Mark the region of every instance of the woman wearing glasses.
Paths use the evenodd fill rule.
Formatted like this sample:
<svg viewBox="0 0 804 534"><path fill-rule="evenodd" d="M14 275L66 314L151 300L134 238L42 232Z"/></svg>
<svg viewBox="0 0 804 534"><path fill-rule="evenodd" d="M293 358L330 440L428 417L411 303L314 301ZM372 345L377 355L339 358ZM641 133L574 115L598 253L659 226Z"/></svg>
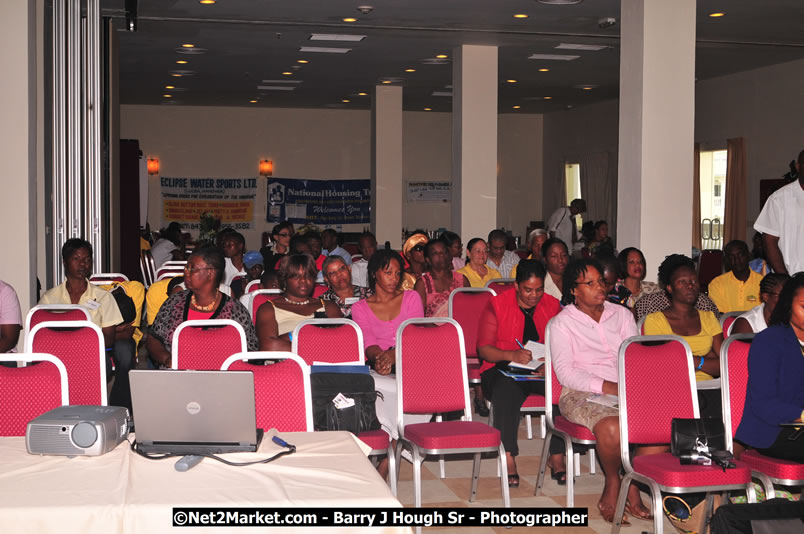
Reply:
<svg viewBox="0 0 804 534"><path fill-rule="evenodd" d="M472 287L484 287L487 281L503 277L500 272L486 265L489 252L487 244L482 238L473 238L468 242L467 249L468 260L465 266L457 271L468 279Z"/></svg>
<svg viewBox="0 0 804 534"><path fill-rule="evenodd" d="M428 237L422 233L418 232L410 236L405 242L402 248L402 254L407 262L407 267L402 276L402 290L406 291L413 290L417 282L422 276L426 269L426 262L424 252L424 248L428 241Z"/></svg>
<svg viewBox="0 0 804 534"><path fill-rule="evenodd" d="M613 522L616 503L621 482L620 475L621 468L618 409L593 402L591 398L601 394L618 395L618 350L624 340L637 334L634 318L627 308L607 301L607 292L601 266L596 260L583 259L571 261L564 272L563 281L564 308L550 323L550 352L557 379L562 386L559 404L561 414L572 422L586 427L595 435L597 452L605 477L604 487L598 506L603 519L609 523ZM638 487L632 484L629 489L626 512L640 519L652 518L649 510L642 503ZM659 452L658 448L637 448L636 455Z"/></svg>
<svg viewBox="0 0 804 534"><path fill-rule="evenodd" d="M229 297L220 291L219 287L224 276L225 266L224 256L220 250L214 247L204 247L192 254L185 267L184 280L187 289L170 296L161 306L152 326L146 343L150 357L159 367L167 368L171 367L171 345L173 334L178 326L186 320L217 319L231 319L242 326L246 334L248 350L253 351L257 350L258 346L255 330L246 308L238 301Z"/></svg>

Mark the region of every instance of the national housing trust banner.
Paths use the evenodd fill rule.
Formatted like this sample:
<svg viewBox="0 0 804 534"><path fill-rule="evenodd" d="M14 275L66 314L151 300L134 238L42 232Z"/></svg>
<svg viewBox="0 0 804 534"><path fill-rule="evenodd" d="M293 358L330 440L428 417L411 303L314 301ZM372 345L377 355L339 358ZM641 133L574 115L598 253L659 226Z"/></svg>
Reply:
<svg viewBox="0 0 804 534"><path fill-rule="evenodd" d="M268 184L267 221L272 222L289 221L295 223L311 223L319 225L333 225L370 222L370 180L314 180L270 178Z"/></svg>
<svg viewBox="0 0 804 534"><path fill-rule="evenodd" d="M257 178L212 178L160 177L160 186L163 205L163 224L175 221L179 222L183 229L199 229L201 214L205 212L212 213L220 219L223 227L231 227L238 230L249 230L253 228L253 218L257 189Z"/></svg>

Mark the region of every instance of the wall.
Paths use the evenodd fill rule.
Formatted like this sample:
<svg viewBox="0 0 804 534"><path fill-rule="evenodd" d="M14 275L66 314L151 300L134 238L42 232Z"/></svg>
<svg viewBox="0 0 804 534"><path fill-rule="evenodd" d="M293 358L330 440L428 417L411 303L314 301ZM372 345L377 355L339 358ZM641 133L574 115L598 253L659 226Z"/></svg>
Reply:
<svg viewBox="0 0 804 534"><path fill-rule="evenodd" d="M802 118L804 114L804 77L800 74L804 68L804 60L800 60L698 82L696 89L696 107L695 140L702 144L702 150L725 149L727 138L745 137L747 172L747 221L745 238L750 245L753 223L760 212L759 197L759 182L763 179L778 179L789 170L788 165L804 147L804 135L802 131Z"/></svg>
<svg viewBox="0 0 804 534"><path fill-rule="evenodd" d="M370 179L370 111L263 108L140 106L124 106L120 108L121 139L138 139L144 155L160 158L160 176L215 177L254 177L259 159L268 158L274 160L274 177L333 179ZM522 235L529 220L541 218L541 177L542 116L505 114L500 116L498 148L499 169L498 224L514 231L514 235ZM403 179L407 181L449 181L451 177L451 113L404 112L403 117ZM418 227L433 229L450 226L450 203L409 203L403 198L403 226L412 229ZM258 248L260 241L260 234L270 226L266 221L266 181L260 179L255 210L255 230L244 233L249 248ZM148 220L154 229L163 225L157 177L150 177ZM346 225L344 231L361 231L364 225Z"/></svg>

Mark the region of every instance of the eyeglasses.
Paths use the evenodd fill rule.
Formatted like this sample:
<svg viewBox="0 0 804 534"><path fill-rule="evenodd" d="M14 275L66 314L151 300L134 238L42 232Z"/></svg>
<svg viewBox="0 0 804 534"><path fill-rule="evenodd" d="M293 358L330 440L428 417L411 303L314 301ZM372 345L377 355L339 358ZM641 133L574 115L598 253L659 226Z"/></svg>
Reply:
<svg viewBox="0 0 804 534"><path fill-rule="evenodd" d="M586 285L589 288L591 288L598 284L601 285L605 286L605 280L601 278L602 279L587 281L588 282L580 281L576 282L578 286Z"/></svg>
<svg viewBox="0 0 804 534"><path fill-rule="evenodd" d="M192 274L199 271L205 270L209 270L213 269L212 267L208 267L192 268L188 266L184 266L184 272Z"/></svg>
<svg viewBox="0 0 804 534"><path fill-rule="evenodd" d="M288 237L291 235L288 233L278 233L277 236L282 237Z"/></svg>
<svg viewBox="0 0 804 534"><path fill-rule="evenodd" d="M416 252L422 252L424 249L424 245L420 244L418 244L413 247L412 247L411 251Z"/></svg>

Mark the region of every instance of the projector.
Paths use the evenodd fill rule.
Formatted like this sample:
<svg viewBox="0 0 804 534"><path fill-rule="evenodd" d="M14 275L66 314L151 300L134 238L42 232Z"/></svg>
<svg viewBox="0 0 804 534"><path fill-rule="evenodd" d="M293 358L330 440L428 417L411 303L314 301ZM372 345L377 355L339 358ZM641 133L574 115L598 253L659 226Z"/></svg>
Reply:
<svg viewBox="0 0 804 534"><path fill-rule="evenodd" d="M128 436L130 416L127 408L110 406L71 405L58 407L39 416L28 423L25 436L27 452L31 454L75 456L100 456L112 450Z"/></svg>

